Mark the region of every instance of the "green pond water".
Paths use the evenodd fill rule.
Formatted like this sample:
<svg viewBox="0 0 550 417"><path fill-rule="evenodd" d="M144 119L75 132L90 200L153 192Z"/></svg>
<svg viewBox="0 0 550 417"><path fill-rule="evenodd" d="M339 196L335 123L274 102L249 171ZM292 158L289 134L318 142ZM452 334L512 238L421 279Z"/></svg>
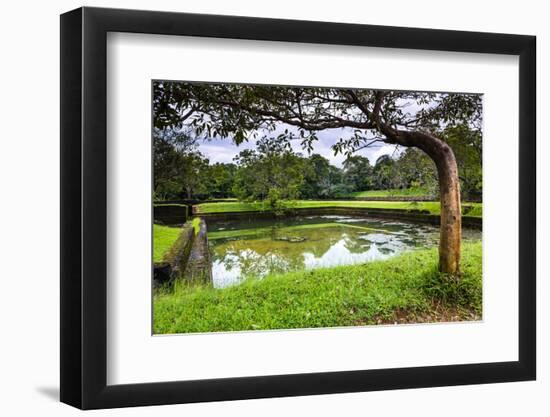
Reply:
<svg viewBox="0 0 550 417"><path fill-rule="evenodd" d="M208 221L208 236L212 259L213 284L217 289L236 284L249 277L261 278L270 273L282 273L295 270L320 268L369 262L388 258L411 249L437 246L439 239L439 228L430 225L355 216L324 215L295 217L278 220L267 219L215 221ZM481 240L481 230L463 229L463 240Z"/></svg>

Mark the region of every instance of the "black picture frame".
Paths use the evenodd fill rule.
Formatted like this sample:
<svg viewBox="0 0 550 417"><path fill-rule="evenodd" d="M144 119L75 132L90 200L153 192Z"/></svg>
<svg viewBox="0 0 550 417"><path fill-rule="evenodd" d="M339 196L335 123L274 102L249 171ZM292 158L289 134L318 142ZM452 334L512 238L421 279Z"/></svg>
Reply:
<svg viewBox="0 0 550 417"><path fill-rule="evenodd" d="M439 30L242 17L94 8L83 7L61 15L61 371L61 401L82 409L90 409L335 393L533 380L536 376L536 148L535 142L536 126L536 38L532 36ZM362 46L514 55L519 56L519 313L519 361L505 362L265 376L107 386L107 303L106 249L107 243L107 181L106 40L108 32L121 32Z"/></svg>

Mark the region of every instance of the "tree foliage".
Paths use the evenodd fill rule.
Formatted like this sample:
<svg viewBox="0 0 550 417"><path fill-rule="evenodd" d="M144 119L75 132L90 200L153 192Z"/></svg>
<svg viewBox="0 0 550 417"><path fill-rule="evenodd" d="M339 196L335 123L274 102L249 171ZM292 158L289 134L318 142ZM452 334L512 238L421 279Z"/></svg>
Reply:
<svg viewBox="0 0 550 417"><path fill-rule="evenodd" d="M410 133L419 132L434 135L444 128L464 124L477 131L481 132L481 96L476 94L463 94L326 88L287 87L256 85L215 84L158 81L154 83L154 123L156 128L189 126L199 136L229 138L238 144L257 134L259 130L275 131L283 123L288 127L279 136L279 140L299 140L305 150L311 151L319 131L337 128L340 137L333 145L334 151L350 155L358 150L381 142L406 146L423 147Z"/></svg>
<svg viewBox="0 0 550 417"><path fill-rule="evenodd" d="M471 129L463 124L448 127L441 133L441 137L452 147L456 157L458 167L462 193L466 197L481 198L482 188L482 139L481 132L477 130Z"/></svg>
<svg viewBox="0 0 550 417"><path fill-rule="evenodd" d="M236 197L245 201L266 201L271 209L278 210L281 206L281 202L300 198L300 189L304 182L303 167L303 162L301 158L288 149L281 143L272 139L264 138L259 141L255 150L242 150L235 159L238 168L236 172L233 190Z"/></svg>
<svg viewBox="0 0 550 417"><path fill-rule="evenodd" d="M353 155L346 158L341 167L332 166L328 159L316 153L307 156L297 153L276 138L260 140L256 149L246 149L240 152L233 163L211 163L200 153L196 143L191 141L185 146L175 144L169 138L174 135L155 135L154 164L154 183L156 199L171 198L202 199L237 198L248 201L268 200L275 207L277 200L346 198L359 191L419 188L426 191L425 196L438 197L437 171L433 161L423 152L415 148L407 148L402 152L384 155L378 158L373 166L365 156ZM461 125L447 128L439 134L453 147L458 163L463 194L466 199L481 197L482 176L480 136L467 127Z"/></svg>
<svg viewBox="0 0 550 417"><path fill-rule="evenodd" d="M353 188L353 191L359 191L372 189L373 184L372 175L373 170L368 159L362 156L355 155L353 156L348 156L344 162L343 166L345 181L348 184Z"/></svg>
<svg viewBox="0 0 550 417"><path fill-rule="evenodd" d="M439 137L451 146L456 156L463 195L481 195L481 96L473 94L462 94L319 88L303 88L250 85L180 83L175 82L154 82L155 192L161 197L171 196L221 198L238 196L247 199L267 199L270 191L268 184L273 183L271 196L282 199L344 197L355 191L417 187L428 189L434 196L438 194L437 171L433 161L419 147L407 142L407 136L401 132L423 131ZM216 137L231 139L236 145L255 137L258 142L257 151L242 151L234 164L209 164L196 147L198 140L209 140ZM334 153L345 153L347 157L341 169L331 165L327 159L313 152L318 131L331 129L338 138L332 145ZM367 159L355 152L380 143L404 145L406 149L392 156L384 155L372 166ZM308 157L293 154L290 142L298 140ZM288 170L286 176L275 164ZM287 180L295 175L295 181Z"/></svg>

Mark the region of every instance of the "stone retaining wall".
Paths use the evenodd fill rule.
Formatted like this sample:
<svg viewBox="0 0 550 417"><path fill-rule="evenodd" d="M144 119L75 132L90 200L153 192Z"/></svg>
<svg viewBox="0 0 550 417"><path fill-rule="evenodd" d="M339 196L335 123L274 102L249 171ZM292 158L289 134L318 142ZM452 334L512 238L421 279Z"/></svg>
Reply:
<svg viewBox="0 0 550 417"><path fill-rule="evenodd" d="M194 236L193 243L191 249L183 275L184 279L190 282L208 283L212 281L212 276L210 254L208 246L207 231L206 222L202 219L201 219L198 232Z"/></svg>
<svg viewBox="0 0 550 417"><path fill-rule="evenodd" d="M181 279L191 282L212 283L210 255L208 246L207 233L207 229L205 221L201 219L198 232L196 232L191 221L186 222L182 227L182 232L166 256L164 261L159 263L155 263L153 270L154 285L158 285L163 283L172 282L177 279Z"/></svg>
<svg viewBox="0 0 550 417"><path fill-rule="evenodd" d="M189 206L177 204L166 204L162 205L153 205L153 215L155 223L167 225L179 225L183 224L187 221L189 214Z"/></svg>
<svg viewBox="0 0 550 417"><path fill-rule="evenodd" d="M412 222L427 223L435 225L440 225L440 216L431 214L427 211L421 210L411 210L368 208L351 208L335 207L333 208L297 208L283 215L287 217L309 215L355 215L389 219L403 220ZM216 213L201 213L200 215L207 220L237 220L245 218L251 219L258 218L275 218L278 216L273 212L268 211L260 212L238 212ZM482 228L482 218L466 216L462 216L462 226L480 229Z"/></svg>

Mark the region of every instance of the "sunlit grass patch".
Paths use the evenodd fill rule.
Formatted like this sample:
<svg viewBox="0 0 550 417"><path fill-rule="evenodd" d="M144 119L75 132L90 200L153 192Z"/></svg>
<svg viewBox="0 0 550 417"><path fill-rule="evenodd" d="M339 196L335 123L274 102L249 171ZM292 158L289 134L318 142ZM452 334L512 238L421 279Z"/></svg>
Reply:
<svg viewBox="0 0 550 417"><path fill-rule="evenodd" d="M181 228L177 227L172 227L153 224L153 262L162 262L165 255L176 241L181 232Z"/></svg>
<svg viewBox="0 0 550 417"><path fill-rule="evenodd" d="M446 320L447 316L439 311L453 311L453 320L469 320L481 318L482 273L481 242L463 244L462 259L462 273L458 280L441 275L437 270L438 254L437 249L416 250L388 260L355 265L300 271L268 276L260 280L250 279L238 285L222 289L216 289L210 286L191 287L181 283L176 284L173 289L157 293L154 298L154 333L176 333L230 331L355 326L407 320L413 322Z"/></svg>
<svg viewBox="0 0 550 417"><path fill-rule="evenodd" d="M299 200L297 201L289 202L289 208L294 209L321 208L356 208L389 209L409 211L424 211L430 214L436 215L440 214L440 202L417 202L395 201L373 201L339 200L330 201L320 200ZM255 203L241 202L219 202L215 203L203 203L195 206L198 213L217 213L240 212L250 212L268 210L267 206L260 202ZM482 211L482 203L464 203L463 208L468 210L467 215L474 217L481 217Z"/></svg>
<svg viewBox="0 0 550 417"><path fill-rule="evenodd" d="M352 197L421 197L430 196L430 192L427 188L419 187L410 187L412 188L400 189L374 190L363 191L359 191L352 193Z"/></svg>

